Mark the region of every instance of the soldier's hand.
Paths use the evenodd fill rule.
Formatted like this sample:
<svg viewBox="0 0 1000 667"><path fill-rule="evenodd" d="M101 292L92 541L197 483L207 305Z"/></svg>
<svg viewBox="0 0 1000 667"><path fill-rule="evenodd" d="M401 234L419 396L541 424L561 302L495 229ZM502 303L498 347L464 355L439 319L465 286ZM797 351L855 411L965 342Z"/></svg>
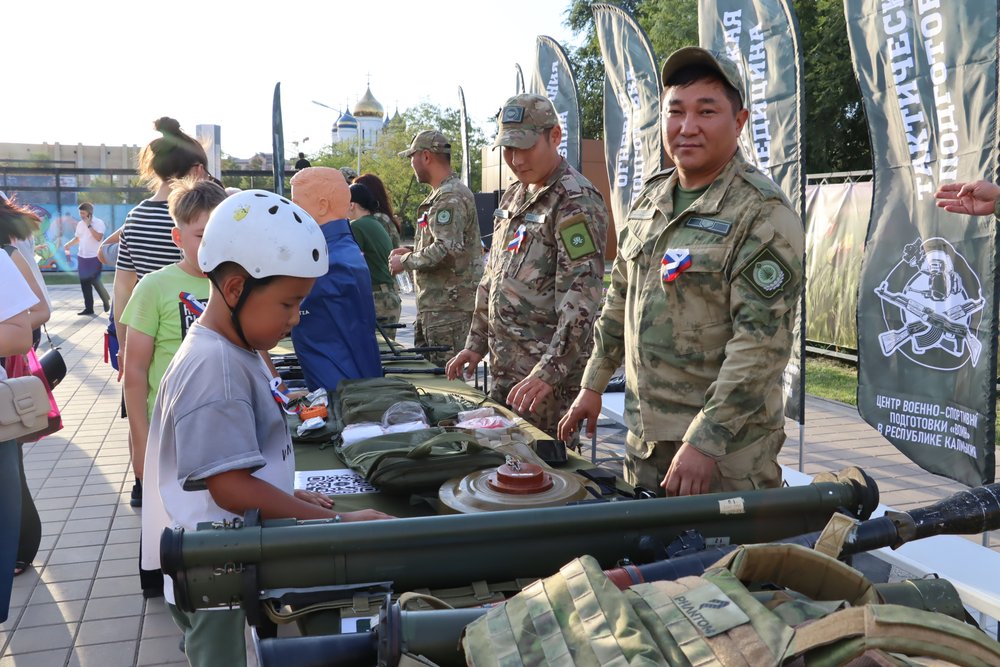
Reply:
<svg viewBox="0 0 1000 667"><path fill-rule="evenodd" d="M963 213L969 215L990 215L994 213L996 201L1000 194L1000 186L988 181L982 180L972 183L943 183L935 194L937 200L937 206L954 213Z"/></svg>
<svg viewBox="0 0 1000 667"><path fill-rule="evenodd" d="M674 457L668 470L660 486L664 488L667 496L682 496L703 494L708 492L714 479L718 474L718 468L715 459L702 453L689 443L685 442Z"/></svg>
<svg viewBox="0 0 1000 667"><path fill-rule="evenodd" d="M353 522L379 520L394 519L395 517L373 509L367 509L350 512L339 513L342 522Z"/></svg>
<svg viewBox="0 0 1000 667"><path fill-rule="evenodd" d="M460 353L447 362L445 369L448 378L454 380L461 376L465 379L472 379L476 368L484 356L468 349L463 349Z"/></svg>
<svg viewBox="0 0 1000 667"><path fill-rule="evenodd" d="M576 432L581 422L585 419L587 420L586 435L592 439L596 433L596 428L602 404L602 397L600 393L589 389L581 389L567 412L559 422L557 435L560 440L570 441Z"/></svg>
<svg viewBox="0 0 1000 667"><path fill-rule="evenodd" d="M536 377L528 376L511 388L506 399L508 405L519 413L536 412L544 400L554 392L551 385Z"/></svg>
<svg viewBox="0 0 1000 667"><path fill-rule="evenodd" d="M402 261L403 255L408 253L406 250L400 249L394 249L390 255L388 261L390 273L394 275L398 274L405 270Z"/></svg>

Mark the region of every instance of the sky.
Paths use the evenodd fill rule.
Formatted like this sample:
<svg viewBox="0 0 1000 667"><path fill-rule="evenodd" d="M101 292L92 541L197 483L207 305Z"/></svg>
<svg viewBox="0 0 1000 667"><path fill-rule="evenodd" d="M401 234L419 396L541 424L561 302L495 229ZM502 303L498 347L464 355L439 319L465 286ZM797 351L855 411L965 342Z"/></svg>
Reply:
<svg viewBox="0 0 1000 667"><path fill-rule="evenodd" d="M497 3L478 0L369 0L361 2L306 0L280 2L209 0L198 3L156 3L145 0L96 0L90 3L31 0L5 3L3 51L6 61L0 117L0 142L143 146L157 136L151 122L161 116L173 116L191 136L198 124L220 124L222 151L243 159L259 152L271 152L271 110L274 85L280 81L286 156L314 153L330 143L330 129L338 114L312 102L352 109L370 82L372 93L389 113L427 102L443 107L458 108L458 86L463 86L469 117L489 138L494 133L488 121L515 88L515 63L520 64L527 84L533 71L537 35L549 35L568 50L581 42L563 23L570 0L506 0Z"/></svg>

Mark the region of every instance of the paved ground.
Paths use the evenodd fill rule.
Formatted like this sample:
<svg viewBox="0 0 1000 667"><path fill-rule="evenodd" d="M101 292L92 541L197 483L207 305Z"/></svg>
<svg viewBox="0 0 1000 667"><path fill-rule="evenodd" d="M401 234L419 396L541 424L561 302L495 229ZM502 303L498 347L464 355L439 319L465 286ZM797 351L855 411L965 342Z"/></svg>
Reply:
<svg viewBox="0 0 1000 667"><path fill-rule="evenodd" d="M103 363L103 334L107 318L77 317L82 300L77 286L50 287L55 313L49 329L67 361L69 374L55 392L63 413L65 429L25 449L25 468L43 523L42 546L33 568L16 579L9 620L0 626L0 667L53 667L57 666L114 667L187 664L178 647L180 634L167 615L161 600L142 600L136 573L140 513L127 504L131 483L125 421L118 419L120 389L109 366ZM900 508L921 506L964 488L919 470L859 418L852 407L812 398L807 401L804 459L806 474L860 464L878 481L884 503ZM619 455L624 441L621 427L607 426L599 430L598 456ZM798 424L788 424L789 439L780 462L793 468L798 466ZM412 321L413 298L404 299L404 321ZM1000 549L1000 538L993 534L991 548ZM399 338L405 342L412 334L403 329Z"/></svg>

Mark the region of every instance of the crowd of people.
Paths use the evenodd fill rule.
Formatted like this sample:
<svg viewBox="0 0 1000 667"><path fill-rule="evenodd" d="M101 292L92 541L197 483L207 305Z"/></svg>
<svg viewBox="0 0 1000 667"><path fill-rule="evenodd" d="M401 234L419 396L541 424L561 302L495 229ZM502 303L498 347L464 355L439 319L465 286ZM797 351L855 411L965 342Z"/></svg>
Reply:
<svg viewBox="0 0 1000 667"><path fill-rule="evenodd" d="M77 250L85 316L95 314L93 289L111 315L120 347L117 360L134 477L130 503L143 511L138 576L145 597L165 597L192 665L236 665L245 661L243 611L184 613L174 605L172 586L159 569L159 536L163 529L237 517L254 507L266 518L326 518L344 522L392 519L375 509L341 513L325 495L295 489L291 436L277 402L285 391L267 352L291 336L308 389L336 389L341 380L382 376L378 331L390 340L401 320L400 274L413 277L417 310L413 342L452 379L469 376L488 354L493 380L490 396L551 436L570 443L595 429L603 391L618 368L625 367L626 481L666 496L779 486L777 457L785 437L781 385L803 280L804 226L776 184L745 160L737 142L748 117L744 84L733 62L693 46L673 53L663 66L662 130L672 167L649 177L618 229L618 250L604 296L608 209L599 191L558 153L563 130L549 98L526 93L509 98L500 109L495 144L516 179L494 213L492 245L485 267L474 196L453 171L451 140L437 130L420 131L400 155L431 192L418 207L413 245L404 244L388 191L377 175L311 165L300 152L289 198L258 190L228 193L209 172L206 151L170 117L155 122L159 135L140 152L139 172L151 191L111 237L89 203L80 204L75 236L63 247ZM6 286L0 308L0 356L20 355L34 345L51 309L31 243L38 216L5 197L0 200L0 281ZM0 572L16 573L30 564L38 530L16 442L3 442L0 456L0 498L17 511L0 514ZM994 214L1000 187L985 182L944 186L938 196L946 210L976 215ZM111 295L101 284L101 265L110 261L116 267ZM0 575L0 621L5 617L11 577Z"/></svg>

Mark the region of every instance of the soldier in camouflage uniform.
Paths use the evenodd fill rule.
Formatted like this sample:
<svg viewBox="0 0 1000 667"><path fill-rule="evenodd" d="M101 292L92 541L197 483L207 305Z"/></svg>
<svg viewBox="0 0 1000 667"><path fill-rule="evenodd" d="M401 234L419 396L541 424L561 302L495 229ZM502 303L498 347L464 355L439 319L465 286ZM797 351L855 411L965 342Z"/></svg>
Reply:
<svg viewBox="0 0 1000 667"><path fill-rule="evenodd" d="M408 150L398 153L402 157L409 157L417 180L432 186L432 192L418 207L414 248L397 248L390 253L390 270L394 275L406 270L413 271L418 314L414 325L414 341L416 346L447 346L450 351L427 354L431 361L441 366L458 350L462 348L470 323L475 303L475 289L482 275L482 248L474 197L470 189L461 182L450 166L451 146L447 139L438 131L423 131L414 137Z"/></svg>
<svg viewBox="0 0 1000 667"><path fill-rule="evenodd" d="M625 469L627 481L671 496L778 486L782 478L776 457L785 439L781 379L792 346L792 330L802 284L803 224L775 183L743 159L737 140L749 113L743 106L742 84L735 64L700 48L686 48L673 53L664 64L663 134L676 167L650 177L623 226L606 303L595 330L595 348L584 375L583 389L560 424L560 435L572 434L585 417L592 433L600 408L600 394L624 358L626 371L625 422L628 428Z"/></svg>
<svg viewBox="0 0 1000 667"><path fill-rule="evenodd" d="M520 95L509 99L499 114L499 132L494 146L503 146L503 157L519 182L505 192L495 216L492 251L478 292L474 319L464 351L447 364L448 377L458 377L467 366L474 367L489 351L494 381L490 396L510 407L553 436L561 416L577 392L590 348L593 326L602 298L608 215L601 195L584 176L574 169L557 153L562 133L553 104L543 95Z"/></svg>

